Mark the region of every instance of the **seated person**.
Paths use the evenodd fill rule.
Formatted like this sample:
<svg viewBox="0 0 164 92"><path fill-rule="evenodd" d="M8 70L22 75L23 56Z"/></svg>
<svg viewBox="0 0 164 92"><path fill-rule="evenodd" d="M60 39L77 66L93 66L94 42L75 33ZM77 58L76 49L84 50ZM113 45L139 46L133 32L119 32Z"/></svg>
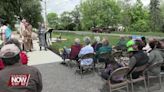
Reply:
<svg viewBox="0 0 164 92"><path fill-rule="evenodd" d="M98 51L98 50L102 45L101 41L100 43L100 38L101 37L98 36L94 37L94 43L92 44L92 48L93 47L95 52Z"/></svg>
<svg viewBox="0 0 164 92"><path fill-rule="evenodd" d="M160 40L159 41L159 46L157 46L158 48L161 52L163 59L164 57L164 39Z"/></svg>
<svg viewBox="0 0 164 92"><path fill-rule="evenodd" d="M109 46L109 42L107 38L104 38L102 41L102 47L100 47L98 51L97 50L96 54L100 54L101 52L105 53L103 52L107 52L111 53L112 49L110 45Z"/></svg>
<svg viewBox="0 0 164 92"><path fill-rule="evenodd" d="M78 56L80 49L81 51L82 45L80 43L80 39L79 38L75 38L74 43L71 47L72 48L67 48L65 47L63 48L64 50L62 54L62 57L64 60L65 61L65 59L77 60L76 61L78 60ZM61 64L65 64L65 62L61 62L63 63Z"/></svg>
<svg viewBox="0 0 164 92"><path fill-rule="evenodd" d="M161 39L159 42L161 46L161 49L164 49L164 39Z"/></svg>
<svg viewBox="0 0 164 92"><path fill-rule="evenodd" d="M64 61L66 60L64 59L69 59L69 55L71 51L71 48L64 47L62 53L61 51L61 56ZM63 61L62 64L65 64Z"/></svg>
<svg viewBox="0 0 164 92"><path fill-rule="evenodd" d="M119 42L118 42L114 48L118 50L126 50L126 44L127 42L124 36L120 36Z"/></svg>
<svg viewBox="0 0 164 92"><path fill-rule="evenodd" d="M42 84L42 77L40 72L37 68L30 66L22 65L20 62L20 57L19 52L20 54L20 49L14 44L7 44L2 47L0 51L0 56L3 61L5 68L2 70L0 72L1 79L0 80L0 92L41 92L42 90L43 85Z"/></svg>
<svg viewBox="0 0 164 92"><path fill-rule="evenodd" d="M160 40L159 41L160 46L158 46L160 51L161 51L161 54L164 60L164 39L162 39ZM161 70L164 71L164 63L161 67ZM164 62L164 61L163 60L163 62Z"/></svg>
<svg viewBox="0 0 164 92"><path fill-rule="evenodd" d="M143 44L144 48L147 44L146 37L144 36L142 36L141 39L143 41L144 45Z"/></svg>
<svg viewBox="0 0 164 92"><path fill-rule="evenodd" d="M21 49L21 45L19 41L18 40L13 38L14 39L10 39L7 43L6 41L6 44L14 44L22 51L18 54L20 54L20 59L22 64L27 65L28 63L28 58L26 52Z"/></svg>
<svg viewBox="0 0 164 92"><path fill-rule="evenodd" d="M28 63L28 58L26 52L25 52L21 50L21 46L18 40L16 39L11 39L5 43L8 44L15 44L20 50L19 57L20 55L20 60L23 65L27 65ZM0 58L0 70L4 68L5 67L2 60Z"/></svg>
<svg viewBox="0 0 164 92"><path fill-rule="evenodd" d="M74 41L74 43L71 47L71 51L69 55L69 59L76 60L77 62L78 58L78 55L82 47L82 45L80 43L80 39L76 38Z"/></svg>
<svg viewBox="0 0 164 92"><path fill-rule="evenodd" d="M133 36L129 36L129 38L126 44L126 46L127 48L132 47L135 43L132 37Z"/></svg>
<svg viewBox="0 0 164 92"><path fill-rule="evenodd" d="M80 57L86 54L90 53L94 53L94 50L92 46L91 45L91 41L90 37L84 37L84 42L85 46L82 48L81 49L78 55L78 57ZM84 59L79 62L81 66L82 65L89 65L93 63L93 59L91 58L89 59Z"/></svg>
<svg viewBox="0 0 164 92"><path fill-rule="evenodd" d="M151 49L149 45L149 42L148 44L145 37L143 37L141 38L144 43L144 45L143 50L147 53L148 53L152 50Z"/></svg>
<svg viewBox="0 0 164 92"><path fill-rule="evenodd" d="M142 66L148 63L149 58L146 53L145 54L143 50L142 52L143 45L141 44L143 43L137 42L135 44L137 48L133 48L133 47L128 48L128 52L130 60L129 61L129 62L128 66L129 64L129 69L130 69L129 73L131 73L131 70L132 72L134 68L137 67ZM132 78L135 79L139 77L142 73L144 71L135 72L135 70L132 74Z"/></svg>
<svg viewBox="0 0 164 92"><path fill-rule="evenodd" d="M106 80L108 80L109 77L112 72L117 69L123 66L114 60L116 59L114 59L113 56L110 62L107 66L103 72L101 72L101 77ZM124 79L122 77L116 76L110 81L115 82L120 82Z"/></svg>
<svg viewBox="0 0 164 92"><path fill-rule="evenodd" d="M109 42L107 38L103 38L102 43L102 47L98 48L100 49L96 52L96 57L94 58L99 59L100 62L103 61L105 60L101 58L99 58L99 54L102 53L106 53L107 52L111 53L112 49L109 45ZM107 63L107 61L104 62Z"/></svg>
<svg viewBox="0 0 164 92"><path fill-rule="evenodd" d="M132 37L133 36L129 36L129 40L127 41L126 45L127 51L129 47L130 48L133 47L131 48L136 48L135 41Z"/></svg>
<svg viewBox="0 0 164 92"><path fill-rule="evenodd" d="M142 38L143 36L136 35L132 35L132 39L134 40L139 39L137 40L142 40Z"/></svg>
<svg viewBox="0 0 164 92"><path fill-rule="evenodd" d="M152 50L150 51L149 56L149 60L148 64L151 65L157 63L163 63L164 59L162 55L163 55L161 51L160 50L158 44L159 46L159 42L155 39L150 39L149 42L149 44ZM149 74L152 75L156 75L160 74L161 70L161 68L159 67L153 67L155 68L151 68L149 71Z"/></svg>

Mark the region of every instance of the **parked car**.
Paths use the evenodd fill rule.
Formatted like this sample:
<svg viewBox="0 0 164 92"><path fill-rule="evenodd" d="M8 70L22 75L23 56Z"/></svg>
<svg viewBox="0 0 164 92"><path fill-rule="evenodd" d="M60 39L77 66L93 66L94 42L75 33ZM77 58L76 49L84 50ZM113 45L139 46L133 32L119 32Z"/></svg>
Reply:
<svg viewBox="0 0 164 92"><path fill-rule="evenodd" d="M94 27L96 28L92 28L91 31L97 33L110 33L117 30L115 29L117 28L113 28L101 27Z"/></svg>
<svg viewBox="0 0 164 92"><path fill-rule="evenodd" d="M101 28L97 27L93 28L91 28L91 31L97 33L102 33L103 31Z"/></svg>
<svg viewBox="0 0 164 92"><path fill-rule="evenodd" d="M114 28L110 28L104 27L103 30L104 33L111 33L112 32L117 30Z"/></svg>

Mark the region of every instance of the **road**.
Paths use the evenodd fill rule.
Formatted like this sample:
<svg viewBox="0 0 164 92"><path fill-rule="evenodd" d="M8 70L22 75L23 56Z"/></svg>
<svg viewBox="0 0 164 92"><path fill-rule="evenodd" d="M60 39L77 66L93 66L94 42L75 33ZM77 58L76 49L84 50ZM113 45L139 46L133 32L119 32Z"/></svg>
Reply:
<svg viewBox="0 0 164 92"><path fill-rule="evenodd" d="M129 34L122 34L108 33L95 33L88 31L75 31L61 30L55 30L52 32L61 32L66 33L66 32L70 33L74 33L82 35L89 34L100 35L102 35L107 36L105 35L114 36L132 36ZM160 37L158 36L145 36L146 38L150 38L151 37L151 38L164 39L164 36Z"/></svg>

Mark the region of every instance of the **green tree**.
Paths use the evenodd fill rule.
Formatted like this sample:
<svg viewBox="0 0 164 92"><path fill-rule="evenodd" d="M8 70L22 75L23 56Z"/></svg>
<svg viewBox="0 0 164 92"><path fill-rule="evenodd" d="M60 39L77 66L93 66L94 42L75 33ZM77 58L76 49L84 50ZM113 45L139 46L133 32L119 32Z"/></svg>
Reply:
<svg viewBox="0 0 164 92"><path fill-rule="evenodd" d="M70 12L63 12L60 16L59 25L59 29L70 30L74 30L75 25L76 26L73 22L72 17Z"/></svg>
<svg viewBox="0 0 164 92"><path fill-rule="evenodd" d="M81 19L82 24L82 28L86 30L90 29L92 27L105 27L117 25L119 23L120 9L117 4L116 1L117 0L86 0L82 2L81 2L80 6L80 10L82 15L82 21Z"/></svg>
<svg viewBox="0 0 164 92"><path fill-rule="evenodd" d="M160 19L161 17L160 21L161 27L161 31L164 32L164 1L162 1L160 5L160 11L161 9L160 15Z"/></svg>
<svg viewBox="0 0 164 92"><path fill-rule="evenodd" d="M120 13L120 25L121 23L124 27L128 27L131 23L131 16L129 15L131 11L132 6L129 1L130 0L123 1L125 0L118 0L117 3L121 10Z"/></svg>
<svg viewBox="0 0 164 92"><path fill-rule="evenodd" d="M121 9L121 19L120 17L121 24L123 24L126 28L127 31L140 31L145 32L150 30L149 25L149 12L147 8L148 7L144 7L141 1L142 0L137 0L136 3L132 4L131 5L130 0L127 0L127 2L125 2L121 0L118 2L120 3L118 3Z"/></svg>
<svg viewBox="0 0 164 92"><path fill-rule="evenodd" d="M150 5L150 14L151 18L150 16L151 20L151 25L152 31L154 31L159 30L160 20L160 10L159 6L160 4L159 0L151 0Z"/></svg>
<svg viewBox="0 0 164 92"><path fill-rule="evenodd" d="M58 28L58 15L55 13L49 13L47 16L48 23L49 27L56 29Z"/></svg>
<svg viewBox="0 0 164 92"><path fill-rule="evenodd" d="M133 6L131 11L129 15L130 15L131 21L131 23L129 27L130 31L140 31L144 32L149 31L149 23L148 25L149 21L149 15L148 10L144 8L142 2L139 0L137 0L136 4Z"/></svg>
<svg viewBox="0 0 164 92"><path fill-rule="evenodd" d="M38 22L43 20L41 14L41 7L40 0L0 0L0 12L1 12L0 16L1 16L5 19L12 25L16 22L16 17L20 19L24 18L28 20L33 26L33 27L37 27Z"/></svg>
<svg viewBox="0 0 164 92"><path fill-rule="evenodd" d="M81 19L79 18L81 18L80 14L80 10L78 6L76 6L74 10L70 12L70 17L71 15L73 23L77 26L73 29L76 30L81 30Z"/></svg>
<svg viewBox="0 0 164 92"><path fill-rule="evenodd" d="M160 8L161 12L160 13L163 20L164 18L164 0L162 3L161 1ZM163 21L164 23L164 20Z"/></svg>
<svg viewBox="0 0 164 92"><path fill-rule="evenodd" d="M59 18L59 28L57 29L71 30L81 30L81 21L80 17L81 19L79 8L80 7L76 6L75 9L70 12L66 12L66 11L61 14Z"/></svg>

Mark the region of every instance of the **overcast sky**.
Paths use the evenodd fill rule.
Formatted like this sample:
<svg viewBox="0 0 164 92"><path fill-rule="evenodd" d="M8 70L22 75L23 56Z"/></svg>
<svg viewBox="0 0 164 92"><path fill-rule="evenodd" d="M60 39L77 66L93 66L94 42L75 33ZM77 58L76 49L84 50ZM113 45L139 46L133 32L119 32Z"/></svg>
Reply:
<svg viewBox="0 0 164 92"><path fill-rule="evenodd" d="M80 4L80 0L47 0L47 11L48 13L53 12L58 13L56 14L60 14L64 12L65 11L69 11L73 10L76 5ZM44 9L44 3L42 3L43 9ZM44 12L44 10L42 11Z"/></svg>
<svg viewBox="0 0 164 92"><path fill-rule="evenodd" d="M80 4L80 0L47 0L47 11L48 13L53 12L58 13L56 14L60 14L64 12L65 11L69 11L73 10L76 5ZM148 5L150 2L150 0L140 0L145 4L143 5ZM42 2L43 10L44 8L44 3Z"/></svg>

